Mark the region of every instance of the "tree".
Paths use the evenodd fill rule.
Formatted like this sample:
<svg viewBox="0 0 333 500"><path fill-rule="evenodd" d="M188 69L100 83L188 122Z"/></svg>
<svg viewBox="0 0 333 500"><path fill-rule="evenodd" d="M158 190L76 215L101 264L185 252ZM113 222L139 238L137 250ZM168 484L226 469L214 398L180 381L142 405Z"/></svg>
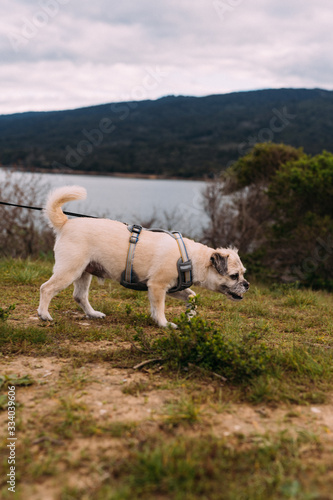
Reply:
<svg viewBox="0 0 333 500"><path fill-rule="evenodd" d="M204 195L204 208L210 219L210 223L205 230L203 237L207 243L216 246L232 243L236 245L242 253L250 253L262 246L266 239L266 229L272 222L272 212L267 194L268 185L272 177L285 162L304 157L303 151L283 144L264 143L257 145L246 155L233 164L230 168L222 172L219 178L207 186Z"/></svg>
<svg viewBox="0 0 333 500"><path fill-rule="evenodd" d="M279 144L266 143L256 145L252 151L238 161L230 168L213 184L208 186L204 194L204 205L211 222L204 232L204 239L207 243L224 246L231 243L235 244L245 256L244 261L250 263L257 271L268 270L274 277L287 281L300 281L310 286L333 288L333 154L325 152L313 157L304 154L302 150Z"/></svg>
<svg viewBox="0 0 333 500"><path fill-rule="evenodd" d="M234 181L231 185L233 191L238 188L254 185L262 184L266 186L271 179L280 168L280 167L288 162L298 160L302 158L306 158L302 148L297 148L283 144L276 144L269 142L256 144L250 152L234 163L227 173L226 178L230 178Z"/></svg>
<svg viewBox="0 0 333 500"><path fill-rule="evenodd" d="M285 268L288 261L287 272L293 277L311 286L333 289L333 162L333 154L326 152L313 157L305 156L295 161L291 161L281 166L272 178L267 192L274 215L274 223L271 228L272 254L276 260L276 264L282 259L285 263L276 267ZM274 249L280 248L280 259Z"/></svg>

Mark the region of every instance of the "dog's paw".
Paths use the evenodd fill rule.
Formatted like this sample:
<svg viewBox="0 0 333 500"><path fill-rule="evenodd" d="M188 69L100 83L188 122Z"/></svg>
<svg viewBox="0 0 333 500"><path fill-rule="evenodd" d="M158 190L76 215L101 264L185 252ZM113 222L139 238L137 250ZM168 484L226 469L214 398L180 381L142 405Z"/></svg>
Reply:
<svg viewBox="0 0 333 500"><path fill-rule="evenodd" d="M174 329L178 329L178 327L175 323L169 322L168 322L166 326L169 326Z"/></svg>
<svg viewBox="0 0 333 500"><path fill-rule="evenodd" d="M101 319L106 317L107 316L103 313L98 311L95 311L92 313L87 314L87 317L90 318L99 318Z"/></svg>
<svg viewBox="0 0 333 500"><path fill-rule="evenodd" d="M52 321L53 319L49 313L48 312L44 314L43 314L38 311L36 312L38 312L38 316L41 320L46 321Z"/></svg>

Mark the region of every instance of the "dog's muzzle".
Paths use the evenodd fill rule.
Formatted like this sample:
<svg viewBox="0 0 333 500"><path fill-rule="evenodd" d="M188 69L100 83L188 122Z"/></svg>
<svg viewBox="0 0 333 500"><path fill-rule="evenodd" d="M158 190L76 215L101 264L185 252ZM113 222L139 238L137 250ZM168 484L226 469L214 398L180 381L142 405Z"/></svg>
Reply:
<svg viewBox="0 0 333 500"><path fill-rule="evenodd" d="M229 288L225 285L220 286L220 291L224 294L230 299L236 301L241 301L243 298L243 294L247 291L248 291L250 285L248 284L250 283L245 280L231 288Z"/></svg>

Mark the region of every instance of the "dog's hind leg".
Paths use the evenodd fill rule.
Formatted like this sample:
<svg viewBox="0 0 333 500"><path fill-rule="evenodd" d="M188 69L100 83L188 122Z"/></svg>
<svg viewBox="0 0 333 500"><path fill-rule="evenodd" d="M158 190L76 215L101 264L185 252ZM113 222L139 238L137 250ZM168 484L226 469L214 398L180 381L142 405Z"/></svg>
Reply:
<svg viewBox="0 0 333 500"><path fill-rule="evenodd" d="M92 275L84 271L80 278L76 279L74 282L74 291L73 295L74 299L80 306L88 317L93 318L104 318L105 314L101 312L94 310L89 302L88 296L89 294L89 289L92 277Z"/></svg>
<svg viewBox="0 0 333 500"><path fill-rule="evenodd" d="M50 279L41 286L40 291L40 301L39 306L37 311L40 318L45 321L52 320L52 318L48 311L49 304L52 299L57 293L66 288L77 279L77 271L65 272L55 272Z"/></svg>
<svg viewBox="0 0 333 500"><path fill-rule="evenodd" d="M188 288L181 291L173 293L168 294L170 297L184 301L186 303L186 307L187 311L186 313L188 318L193 318L196 314L196 305L191 304L190 299L191 298L193 298L197 295L194 291L189 288Z"/></svg>

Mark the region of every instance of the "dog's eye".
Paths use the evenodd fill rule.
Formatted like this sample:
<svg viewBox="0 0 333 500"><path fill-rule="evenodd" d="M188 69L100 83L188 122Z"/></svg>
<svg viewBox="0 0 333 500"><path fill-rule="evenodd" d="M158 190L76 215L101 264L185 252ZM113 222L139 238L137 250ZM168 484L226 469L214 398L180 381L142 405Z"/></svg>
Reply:
<svg viewBox="0 0 333 500"><path fill-rule="evenodd" d="M234 274L230 275L230 278L234 280L237 280L239 277L239 273Z"/></svg>

